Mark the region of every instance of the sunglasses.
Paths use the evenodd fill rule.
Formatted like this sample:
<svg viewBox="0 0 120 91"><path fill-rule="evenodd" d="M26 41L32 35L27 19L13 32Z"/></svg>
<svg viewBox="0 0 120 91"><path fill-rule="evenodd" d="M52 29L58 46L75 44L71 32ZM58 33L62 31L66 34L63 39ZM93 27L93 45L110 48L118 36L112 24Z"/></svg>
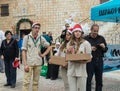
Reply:
<svg viewBox="0 0 120 91"><path fill-rule="evenodd" d="M40 29L40 27L34 27L34 29Z"/></svg>

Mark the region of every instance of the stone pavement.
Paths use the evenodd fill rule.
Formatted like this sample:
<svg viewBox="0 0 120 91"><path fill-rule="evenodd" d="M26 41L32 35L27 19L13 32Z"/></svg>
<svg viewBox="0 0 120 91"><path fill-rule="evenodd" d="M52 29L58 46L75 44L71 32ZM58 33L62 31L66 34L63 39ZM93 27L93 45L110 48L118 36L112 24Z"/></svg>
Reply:
<svg viewBox="0 0 120 91"><path fill-rule="evenodd" d="M104 76L103 83L104 81L103 86L103 91L120 91L120 70L116 70L118 71L106 72L105 71ZM39 91L64 91L63 81L62 80L60 76L57 80L55 80L45 79L44 77L40 77L39 84ZM5 74L4 73L0 73L0 91L22 91L22 87L23 73L23 68L21 65L21 69L18 69L17 74L17 81L16 88L5 87L3 86L6 82ZM33 91L31 89L31 86L29 91ZM93 91L94 91L94 84L93 86Z"/></svg>

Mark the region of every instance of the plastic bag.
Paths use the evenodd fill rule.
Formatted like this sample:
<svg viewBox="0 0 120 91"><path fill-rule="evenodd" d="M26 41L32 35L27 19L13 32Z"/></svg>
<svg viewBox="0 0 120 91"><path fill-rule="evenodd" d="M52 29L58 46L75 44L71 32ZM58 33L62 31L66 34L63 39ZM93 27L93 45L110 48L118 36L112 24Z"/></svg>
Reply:
<svg viewBox="0 0 120 91"><path fill-rule="evenodd" d="M40 76L42 76L46 77L47 76L48 66L46 65L42 65L41 69Z"/></svg>

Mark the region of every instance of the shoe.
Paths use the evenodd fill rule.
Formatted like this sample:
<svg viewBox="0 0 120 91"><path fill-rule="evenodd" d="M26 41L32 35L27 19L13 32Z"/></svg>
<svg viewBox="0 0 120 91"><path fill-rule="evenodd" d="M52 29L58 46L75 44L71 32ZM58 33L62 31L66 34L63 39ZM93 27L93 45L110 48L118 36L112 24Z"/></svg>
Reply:
<svg viewBox="0 0 120 91"><path fill-rule="evenodd" d="M15 84L14 84L10 86L12 87L10 88L15 88Z"/></svg>
<svg viewBox="0 0 120 91"><path fill-rule="evenodd" d="M11 84L7 84L9 83L5 84L3 85L5 86L11 86Z"/></svg>
<svg viewBox="0 0 120 91"><path fill-rule="evenodd" d="M56 78L51 78L51 80L56 80Z"/></svg>
<svg viewBox="0 0 120 91"><path fill-rule="evenodd" d="M46 79L50 79L50 77L46 77Z"/></svg>
<svg viewBox="0 0 120 91"><path fill-rule="evenodd" d="M5 72L3 71L2 69L0 72L3 73Z"/></svg>

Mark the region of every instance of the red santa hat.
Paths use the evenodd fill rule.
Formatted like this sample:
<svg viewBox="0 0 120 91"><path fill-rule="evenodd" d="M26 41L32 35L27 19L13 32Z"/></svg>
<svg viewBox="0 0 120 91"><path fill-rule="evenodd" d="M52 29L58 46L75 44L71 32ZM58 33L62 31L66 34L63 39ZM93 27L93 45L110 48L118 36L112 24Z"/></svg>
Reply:
<svg viewBox="0 0 120 91"><path fill-rule="evenodd" d="M82 28L80 24L75 24L73 28L72 33L76 31L76 30L80 30L79 31L83 32Z"/></svg>
<svg viewBox="0 0 120 91"><path fill-rule="evenodd" d="M73 28L69 28L67 31L71 34L72 34Z"/></svg>

